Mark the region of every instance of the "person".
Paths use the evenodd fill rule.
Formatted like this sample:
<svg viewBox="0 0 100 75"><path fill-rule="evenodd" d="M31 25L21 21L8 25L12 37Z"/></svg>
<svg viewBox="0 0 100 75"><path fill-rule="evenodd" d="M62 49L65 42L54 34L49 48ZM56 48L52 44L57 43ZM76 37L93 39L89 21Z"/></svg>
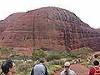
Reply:
<svg viewBox="0 0 100 75"><path fill-rule="evenodd" d="M70 69L71 64L69 63L71 62L65 62L64 66L64 70L59 74L62 75L77 75L74 71Z"/></svg>
<svg viewBox="0 0 100 75"><path fill-rule="evenodd" d="M39 62L40 63L35 64L33 67L32 72L31 70L31 75L48 75L48 72L46 66L44 64L44 59L40 59Z"/></svg>
<svg viewBox="0 0 100 75"><path fill-rule="evenodd" d="M89 73L89 75L100 75L100 70L99 61L96 60L93 62L94 66L90 68Z"/></svg>
<svg viewBox="0 0 100 75"><path fill-rule="evenodd" d="M2 72L1 73L1 74L4 73L4 75L15 75L16 71L15 65L13 61L11 60L7 60L6 62L1 65Z"/></svg>

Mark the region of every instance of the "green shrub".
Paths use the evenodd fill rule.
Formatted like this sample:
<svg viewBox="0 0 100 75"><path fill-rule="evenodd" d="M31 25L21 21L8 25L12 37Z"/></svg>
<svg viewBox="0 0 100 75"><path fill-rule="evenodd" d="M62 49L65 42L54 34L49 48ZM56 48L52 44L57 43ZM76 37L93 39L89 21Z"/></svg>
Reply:
<svg viewBox="0 0 100 75"><path fill-rule="evenodd" d="M62 58L66 58L70 57L70 53L68 51L64 51L60 53L62 57Z"/></svg>
<svg viewBox="0 0 100 75"><path fill-rule="evenodd" d="M61 58L60 55L56 54L51 54L47 56L47 61L50 61L56 59L60 59Z"/></svg>
<svg viewBox="0 0 100 75"><path fill-rule="evenodd" d="M66 62L62 60L52 60L54 61L50 61L49 64L52 65L62 65Z"/></svg>
<svg viewBox="0 0 100 75"><path fill-rule="evenodd" d="M48 60L46 61L56 60L54 59L58 60L56 59L61 59L62 57L61 53L59 52L53 51L55 52L48 53L48 55L46 59Z"/></svg>
<svg viewBox="0 0 100 75"><path fill-rule="evenodd" d="M42 50L43 49L39 49L34 51L33 50L32 57L34 61L35 61L39 59L40 58L46 58L47 56L47 52Z"/></svg>
<svg viewBox="0 0 100 75"><path fill-rule="evenodd" d="M17 70L20 75L26 75L30 73L31 69L31 68L30 64L26 63L22 63L18 65Z"/></svg>
<svg viewBox="0 0 100 75"><path fill-rule="evenodd" d="M49 65L48 68L49 75L53 75L55 72L56 71L57 71L62 68L61 67L60 65Z"/></svg>
<svg viewBox="0 0 100 75"><path fill-rule="evenodd" d="M8 58L12 53L13 55L13 50L10 48L0 48L0 58Z"/></svg>

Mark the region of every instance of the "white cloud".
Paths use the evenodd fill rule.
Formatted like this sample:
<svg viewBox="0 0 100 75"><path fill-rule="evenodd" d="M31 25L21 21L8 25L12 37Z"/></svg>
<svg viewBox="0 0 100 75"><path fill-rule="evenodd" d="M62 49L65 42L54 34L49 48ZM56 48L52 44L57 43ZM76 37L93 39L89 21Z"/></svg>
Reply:
<svg viewBox="0 0 100 75"><path fill-rule="evenodd" d="M99 22L100 16L100 8L99 10L100 4L99 5L100 1L98 0L0 0L0 19L4 19L5 18L9 15L16 12L24 12L29 10L33 10L37 8L49 6L54 6L63 8L73 12L85 22L89 24L91 27L96 28L100 28L100 20Z"/></svg>

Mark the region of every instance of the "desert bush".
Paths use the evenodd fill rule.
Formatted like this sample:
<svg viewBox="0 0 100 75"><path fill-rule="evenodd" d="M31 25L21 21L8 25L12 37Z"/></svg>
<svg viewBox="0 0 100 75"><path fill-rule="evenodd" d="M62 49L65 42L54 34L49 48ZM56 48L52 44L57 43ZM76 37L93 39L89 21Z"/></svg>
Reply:
<svg viewBox="0 0 100 75"><path fill-rule="evenodd" d="M62 60L52 60L54 61L50 61L49 64L52 65L62 65L66 62Z"/></svg>
<svg viewBox="0 0 100 75"><path fill-rule="evenodd" d="M13 52L14 51L10 48L0 48L0 58L8 58Z"/></svg>
<svg viewBox="0 0 100 75"><path fill-rule="evenodd" d="M47 56L47 61L50 61L56 59L60 59L61 58L60 55L56 54L51 54Z"/></svg>
<svg viewBox="0 0 100 75"><path fill-rule="evenodd" d="M87 56L91 55L89 54L93 52L93 50L89 48L84 47L82 48L81 48L72 52L71 53L71 57L77 58L81 57L79 58L86 59L87 57Z"/></svg>
<svg viewBox="0 0 100 75"><path fill-rule="evenodd" d="M70 57L70 52L66 51L64 51L60 53L62 57L62 58L66 58Z"/></svg>
<svg viewBox="0 0 100 75"><path fill-rule="evenodd" d="M62 68L61 67L60 65L49 65L48 68L49 75L53 75L55 72L56 71L57 71Z"/></svg>
<svg viewBox="0 0 100 75"><path fill-rule="evenodd" d="M30 73L31 69L31 65L27 63L22 63L18 65L17 68L17 72L21 75L28 75Z"/></svg>
<svg viewBox="0 0 100 75"><path fill-rule="evenodd" d="M34 51L33 51L32 55L32 59L35 61L39 59L40 58L46 58L47 56L47 52L41 49L39 49Z"/></svg>
<svg viewBox="0 0 100 75"><path fill-rule="evenodd" d="M62 58L62 56L60 52L53 51L53 52L48 53L48 55L46 59L47 59L47 61L55 60L56 59L57 60Z"/></svg>

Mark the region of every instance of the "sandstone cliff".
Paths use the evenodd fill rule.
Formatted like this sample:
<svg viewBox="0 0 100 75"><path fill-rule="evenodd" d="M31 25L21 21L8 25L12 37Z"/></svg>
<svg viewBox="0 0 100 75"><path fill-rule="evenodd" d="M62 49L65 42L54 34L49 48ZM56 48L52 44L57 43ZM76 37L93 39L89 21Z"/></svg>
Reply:
<svg viewBox="0 0 100 75"><path fill-rule="evenodd" d="M53 7L46 7L42 8L26 12L20 13L16 13L12 14L9 16L4 20L0 21L0 47L8 47L13 48L17 50L28 50L37 49L41 48L51 50L72 50L83 47L89 47L95 50L100 50L100 31L96 31L98 30L92 28L87 24L82 21L73 13L67 10L59 8Z"/></svg>

